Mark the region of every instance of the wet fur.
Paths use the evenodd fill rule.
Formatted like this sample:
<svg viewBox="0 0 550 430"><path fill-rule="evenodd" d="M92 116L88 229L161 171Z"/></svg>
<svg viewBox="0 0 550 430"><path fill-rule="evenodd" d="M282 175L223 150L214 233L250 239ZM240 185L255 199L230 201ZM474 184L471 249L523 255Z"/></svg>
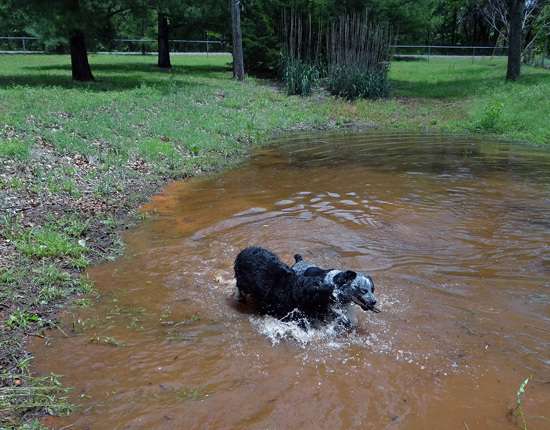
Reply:
<svg viewBox="0 0 550 430"><path fill-rule="evenodd" d="M296 263L290 268L300 276L318 279L324 283L332 286L335 301L340 305L347 305L351 303L356 303L364 310L371 310L375 312L380 312L374 306L377 302L374 296L374 285L370 276L350 270L344 271L333 269L322 269L309 262L304 261L300 253L294 256Z"/></svg>
<svg viewBox="0 0 550 430"><path fill-rule="evenodd" d="M309 324L317 322L325 322L338 316L331 309L334 300L332 287L319 278L302 276L298 274L285 264L273 253L263 248L257 247L248 247L240 252L235 259L234 266L237 290L237 300L245 302L248 295L260 313L270 315L282 320L303 320Z"/></svg>

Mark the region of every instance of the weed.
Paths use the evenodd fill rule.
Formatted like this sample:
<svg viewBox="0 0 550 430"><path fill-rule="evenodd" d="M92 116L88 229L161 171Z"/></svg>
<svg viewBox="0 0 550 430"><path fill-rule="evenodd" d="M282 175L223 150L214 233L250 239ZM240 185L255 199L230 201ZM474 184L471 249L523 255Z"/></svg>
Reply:
<svg viewBox="0 0 550 430"><path fill-rule="evenodd" d="M68 261L71 266L79 270L83 270L91 264L91 260L85 255L83 254L75 258L70 258Z"/></svg>
<svg viewBox="0 0 550 430"><path fill-rule="evenodd" d="M25 143L18 140L4 140L0 146L0 159L5 158L15 158L21 160L29 158L29 146Z"/></svg>
<svg viewBox="0 0 550 430"><path fill-rule="evenodd" d="M52 263L47 264L43 262L43 265L39 268L32 271L36 276L36 281L41 284L49 284L49 285L67 282L70 278L70 275L67 273L62 271L59 267Z"/></svg>
<svg viewBox="0 0 550 430"><path fill-rule="evenodd" d="M54 285L46 285L39 291L38 295L39 303L41 304L45 304L65 298L70 295L70 291L65 290L58 287Z"/></svg>
<svg viewBox="0 0 550 430"><path fill-rule="evenodd" d="M136 214L136 218L141 221L147 220L151 218L151 213L150 213L147 211L142 211L144 212L139 212Z"/></svg>
<svg viewBox="0 0 550 430"><path fill-rule="evenodd" d="M25 255L31 257L54 257L69 256L78 257L84 252L89 251L75 240L68 237L48 227L40 228L35 227L24 233L15 242L16 247Z"/></svg>
<svg viewBox="0 0 550 430"><path fill-rule="evenodd" d="M73 182L69 180L65 180L61 181L61 190L68 193L71 197L78 198L82 196L82 192L79 189L77 185Z"/></svg>
<svg viewBox="0 0 550 430"><path fill-rule="evenodd" d="M80 294L89 294L93 292L93 290L94 282L90 280L89 279L86 274L86 277L83 276L79 279L75 288L75 291Z"/></svg>
<svg viewBox="0 0 550 430"><path fill-rule="evenodd" d="M109 337L106 337L102 338L101 336L97 335L88 339L88 343L95 343L99 345L103 343L110 346L121 347L125 346L126 345L122 343L113 338Z"/></svg>
<svg viewBox="0 0 550 430"><path fill-rule="evenodd" d="M22 330L27 330L31 328L31 324L40 321L40 318L36 315L31 315L20 309L13 314L9 316L6 322L6 326L14 328L18 328Z"/></svg>
<svg viewBox="0 0 550 430"><path fill-rule="evenodd" d="M3 268L1 269L0 270L0 283L6 283L6 284L14 282L19 278L18 273L15 268L5 269L7 268Z"/></svg>
<svg viewBox="0 0 550 430"><path fill-rule="evenodd" d="M478 121L473 123L471 130L486 133L493 133L498 132L499 128L498 124L500 119L502 115L503 103L498 103L495 101L493 101L485 107L484 114L482 118Z"/></svg>
<svg viewBox="0 0 550 430"><path fill-rule="evenodd" d="M85 330L87 327L86 321L81 319L82 318L74 319L74 314L73 316L73 320L72 329L74 333L79 334L83 334Z"/></svg>
<svg viewBox="0 0 550 430"><path fill-rule="evenodd" d="M171 308L170 307L163 311L163 312L160 317L160 320L164 320L163 319L167 318L168 314L172 313L171 312Z"/></svg>
<svg viewBox="0 0 550 430"><path fill-rule="evenodd" d="M523 409L521 403L521 394L525 393L525 388L532 376L523 381L516 393L516 407L510 407L510 414L517 417L520 416L522 423L517 425L525 430L527 430L527 422L533 418L537 418L546 420L550 422L549 418L542 416L532 416L528 418L525 417Z"/></svg>
<svg viewBox="0 0 550 430"><path fill-rule="evenodd" d="M20 360L19 361L16 365L16 366L20 371L22 374L28 373L32 360L32 356L27 355Z"/></svg>
<svg viewBox="0 0 550 430"><path fill-rule="evenodd" d="M188 324L188 323L200 320L200 317L197 315L199 314L193 314L179 322L174 324L174 327L181 325Z"/></svg>
<svg viewBox="0 0 550 430"><path fill-rule="evenodd" d="M183 398L191 400L197 400L205 398L213 394L213 391L204 391L208 384L196 389L187 389L183 388L175 392L175 397L179 399L179 398Z"/></svg>
<svg viewBox="0 0 550 430"><path fill-rule="evenodd" d="M93 305L92 301L88 298L83 298L85 299L77 299L73 300L72 304L74 308L89 308L93 306Z"/></svg>
<svg viewBox="0 0 550 430"><path fill-rule="evenodd" d="M115 228L117 224L117 220L116 219L113 215L109 214L108 214L105 219L101 221L102 223L102 224L111 229L113 229Z"/></svg>
<svg viewBox="0 0 550 430"><path fill-rule="evenodd" d="M75 408L67 399L68 388L63 388L60 379L63 375L57 375L52 373L49 377L33 377L29 375L24 376L11 374L2 374L3 378L6 382L5 386L0 387L0 410L26 410L30 408L53 415L68 415Z"/></svg>

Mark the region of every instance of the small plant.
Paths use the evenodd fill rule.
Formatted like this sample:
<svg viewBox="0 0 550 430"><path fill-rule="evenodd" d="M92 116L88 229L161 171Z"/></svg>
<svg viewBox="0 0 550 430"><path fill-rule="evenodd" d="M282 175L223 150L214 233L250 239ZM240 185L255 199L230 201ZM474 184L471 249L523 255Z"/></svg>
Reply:
<svg viewBox="0 0 550 430"><path fill-rule="evenodd" d="M484 115L479 121L475 122L471 128L474 131L486 133L493 133L498 132L499 128L498 124L500 119L502 115L503 103L498 103L495 101L487 105L484 110Z"/></svg>
<svg viewBox="0 0 550 430"><path fill-rule="evenodd" d="M31 257L53 257L68 256L79 257L83 252L87 252L87 248L82 246L77 240L60 233L46 226L43 228L33 228L23 234L15 243L18 249L25 255Z"/></svg>
<svg viewBox="0 0 550 430"><path fill-rule="evenodd" d="M24 143L18 140L7 140L2 142L0 146L0 158L11 158L11 157L19 159L25 159L29 157L29 147Z"/></svg>
<svg viewBox="0 0 550 430"><path fill-rule="evenodd" d="M4 386L0 387L0 410L16 410L27 411L31 409L52 415L68 415L75 407L69 403L66 393L70 390L67 388L63 388L60 379L61 375L52 374L47 377L35 378L29 375L22 377L21 375L3 374L2 376L6 383ZM25 427L29 429L35 429L42 428L34 425L31 427Z"/></svg>
<svg viewBox="0 0 550 430"><path fill-rule="evenodd" d="M531 378L531 376L523 381L516 393L516 407L510 407L510 414L512 415L521 417L522 423L517 425L525 430L527 430L527 422L532 418L538 418L550 421L549 419L543 416L532 416L526 419L524 413L521 403L521 394L525 393L525 388Z"/></svg>
<svg viewBox="0 0 550 430"><path fill-rule="evenodd" d="M77 299L73 300L72 304L74 308L89 308L93 306L93 304L91 300L87 298L83 298L85 299Z"/></svg>
<svg viewBox="0 0 550 430"><path fill-rule="evenodd" d="M527 378L520 386L516 394L516 407L510 410L511 413L516 416L520 416L524 424L519 426L523 428L523 429L527 430L527 424L523 411L521 404L521 399L520 397L524 392L525 387L529 381L530 378ZM517 413L515 412L518 411Z"/></svg>
<svg viewBox="0 0 550 430"><path fill-rule="evenodd" d="M94 282L89 280L87 276L86 277L82 276L78 281L75 289L77 293L82 294L88 294L92 293L94 284Z"/></svg>
<svg viewBox="0 0 550 430"><path fill-rule="evenodd" d="M38 295L39 303L42 304L46 304L65 298L71 293L54 285L46 285L39 291Z"/></svg>
<svg viewBox="0 0 550 430"><path fill-rule="evenodd" d="M32 323L40 322L40 318L36 315L31 315L22 310L18 310L7 318L6 325L9 327L18 328L24 330L29 329Z"/></svg>
<svg viewBox="0 0 550 430"><path fill-rule="evenodd" d="M177 398L184 398L192 400L197 400L202 399L207 397L213 393L213 391L204 391L208 384L207 384L202 387L195 389L181 389L175 392Z"/></svg>
<svg viewBox="0 0 550 430"><path fill-rule="evenodd" d="M83 270L91 264L91 260L86 256L85 255L81 255L78 257L69 259L69 264L73 267L80 270Z"/></svg>

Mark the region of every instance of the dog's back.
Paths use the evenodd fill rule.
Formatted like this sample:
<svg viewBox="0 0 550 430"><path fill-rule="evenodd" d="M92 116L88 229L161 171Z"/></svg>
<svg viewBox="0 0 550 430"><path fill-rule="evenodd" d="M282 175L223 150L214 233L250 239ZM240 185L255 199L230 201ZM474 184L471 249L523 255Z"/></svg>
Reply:
<svg viewBox="0 0 550 430"><path fill-rule="evenodd" d="M325 311L331 300L332 287L323 283L319 278L301 276L284 263L273 253L263 248L257 247L247 247L237 255L234 266L237 288L237 299L243 303L246 299L246 295L250 295L255 305L262 314L268 314L278 318L308 316L315 316Z"/></svg>
<svg viewBox="0 0 550 430"><path fill-rule="evenodd" d="M284 265L275 254L263 248L252 246L246 248L239 253L236 258L234 264L234 269L237 286L239 293L246 294L251 294L257 291L261 285L273 278L279 278L284 274L285 270ZM270 274L269 278L266 274Z"/></svg>
<svg viewBox="0 0 550 430"><path fill-rule="evenodd" d="M297 275L310 276L314 276L324 278L327 272L317 267L313 264L309 262L304 261L302 256L299 254L294 254L295 264L291 268Z"/></svg>

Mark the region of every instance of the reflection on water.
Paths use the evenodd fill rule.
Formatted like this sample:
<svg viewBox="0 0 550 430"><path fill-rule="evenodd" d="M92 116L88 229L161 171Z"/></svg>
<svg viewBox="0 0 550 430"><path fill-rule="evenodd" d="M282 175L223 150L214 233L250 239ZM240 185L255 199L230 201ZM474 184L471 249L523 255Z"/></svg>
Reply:
<svg viewBox="0 0 550 430"><path fill-rule="evenodd" d="M532 377L521 400L527 416L546 415L550 398L550 156L546 151L462 136L370 132L358 134L319 134L280 141L273 147L259 151L239 168L219 175L199 178L172 185L143 208L152 216L127 235L128 248L126 256L88 271L101 295L94 308L67 312L63 320L74 329L69 339L55 338L46 346L36 345L35 369L64 374L66 385L76 385L72 400L84 406L67 419L52 421L59 427L102 429L236 428L259 429L313 428L336 429L365 428L441 429L517 428L507 413L523 380ZM337 333L332 326L310 332L260 315L235 300L232 262L239 250L249 245L265 246L291 265L296 252L320 266L356 270L372 275L381 314L356 311L357 323L348 333ZM533 417L528 429L548 429L548 421Z"/></svg>

